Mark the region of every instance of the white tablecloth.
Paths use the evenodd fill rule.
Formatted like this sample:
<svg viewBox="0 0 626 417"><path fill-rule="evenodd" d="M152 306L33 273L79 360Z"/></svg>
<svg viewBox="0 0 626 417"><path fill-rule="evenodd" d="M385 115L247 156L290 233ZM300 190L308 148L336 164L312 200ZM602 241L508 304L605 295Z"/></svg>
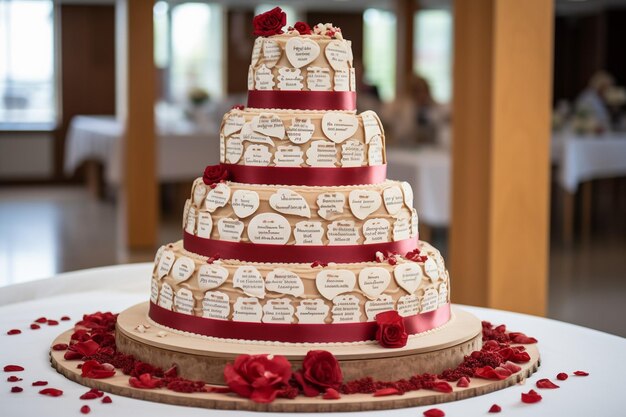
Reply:
<svg viewBox="0 0 626 417"><path fill-rule="evenodd" d="M451 162L449 150L445 148L431 147L412 149L391 148L387 150L388 179L403 180L409 182L413 188L414 194L414 206L417 210L420 221L430 226L448 226L450 215Z"/></svg>
<svg viewBox="0 0 626 417"><path fill-rule="evenodd" d="M157 129L158 143L157 177L160 182L173 182L189 180L199 176L207 165L219 163L218 129L198 131L191 123L161 124ZM65 171L69 176L84 162L88 160L95 160L104 164L105 170L105 180L108 184L116 185L120 183L122 175L121 143L122 125L112 116L75 116L70 123L66 140L65 157Z"/></svg>
<svg viewBox="0 0 626 417"><path fill-rule="evenodd" d="M3 364L20 364L27 368L18 375L25 380L17 384L25 389L19 394L8 393L12 384L0 381L5 386L0 392L3 416L58 416L79 415L80 406L87 404L93 409L90 415L114 416L143 415L154 417L181 415L188 417L261 415L245 412L185 408L113 396L113 404L102 404L97 401L81 401L78 397L88 389L66 379L51 368L48 359L48 346L59 333L71 327L71 322L63 322L57 327L43 326L39 331L28 330L28 324L42 315L53 319L68 314L74 321L82 314L99 310L118 312L136 303L146 301L149 293L149 280L152 264L145 263L92 269L65 274L49 279L0 288L0 357ZM626 350L626 339L562 322L508 312L472 307L462 307L484 320L507 324L509 329L521 331L538 338L542 361L540 369L526 383L482 396L435 406L444 410L448 417L461 416L465 417L484 416L491 405L497 402L503 409L502 415L539 417L544 416L623 416L626 405L623 394L623 381L626 368L624 357ZM539 404L521 404L520 393L536 388L534 382L541 378L550 378L562 388L554 390L539 390L544 399ZM50 386L64 390L63 397L51 398L39 395L37 387L29 386L34 380L48 380ZM385 411L385 416L418 417L430 406ZM555 381L555 375L560 372L571 372L580 369L590 372L590 377L571 377L566 381ZM6 330L19 327L24 333L14 336L6 336Z"/></svg>
<svg viewBox="0 0 626 417"><path fill-rule="evenodd" d="M568 131L554 134L552 145L552 160L558 167L558 180L561 187L570 192L575 193L580 183L590 180L626 176L626 133L607 133L600 136L580 136Z"/></svg>

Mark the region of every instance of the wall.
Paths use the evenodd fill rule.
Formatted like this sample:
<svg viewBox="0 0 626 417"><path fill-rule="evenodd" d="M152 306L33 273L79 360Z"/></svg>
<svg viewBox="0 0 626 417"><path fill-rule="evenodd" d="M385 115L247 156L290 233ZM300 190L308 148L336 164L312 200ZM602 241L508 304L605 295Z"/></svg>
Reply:
<svg viewBox="0 0 626 417"><path fill-rule="evenodd" d="M53 137L52 132L0 132L0 182L15 180L24 181L51 178L53 171L52 159Z"/></svg>

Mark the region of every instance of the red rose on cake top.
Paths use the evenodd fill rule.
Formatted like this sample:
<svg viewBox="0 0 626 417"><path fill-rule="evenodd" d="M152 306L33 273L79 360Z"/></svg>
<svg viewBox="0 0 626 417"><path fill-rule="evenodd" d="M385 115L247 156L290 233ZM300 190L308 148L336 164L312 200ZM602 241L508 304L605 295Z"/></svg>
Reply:
<svg viewBox="0 0 626 417"><path fill-rule="evenodd" d="M310 27L307 23L298 21L294 26L294 29L301 35L311 35L312 31Z"/></svg>
<svg viewBox="0 0 626 417"><path fill-rule="evenodd" d="M286 14L281 8L275 7L274 9L258 15L254 17L253 22L254 30L253 34L256 36L270 36L284 33L282 29L286 24Z"/></svg>

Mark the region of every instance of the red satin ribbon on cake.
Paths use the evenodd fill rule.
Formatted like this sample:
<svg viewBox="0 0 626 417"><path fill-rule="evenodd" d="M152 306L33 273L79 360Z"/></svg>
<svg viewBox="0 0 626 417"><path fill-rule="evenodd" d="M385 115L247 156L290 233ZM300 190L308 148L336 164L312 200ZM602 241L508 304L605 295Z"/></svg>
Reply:
<svg viewBox="0 0 626 417"><path fill-rule="evenodd" d="M376 322L343 323L333 324L293 324L255 323L211 319L179 313L165 309L151 302L149 312L150 318L161 325L175 329L200 335L228 339L287 342L296 343L316 343L353 342L374 340L377 328ZM450 304L446 304L433 311L403 318L407 334L418 334L443 325L450 320Z"/></svg>
<svg viewBox="0 0 626 417"><path fill-rule="evenodd" d="M378 184L386 180L387 165L356 167L335 168L329 167L283 167L251 166L232 164L221 164L229 171L229 180L236 182L251 184L275 184L292 186L296 185L305 186L336 186Z"/></svg>
<svg viewBox="0 0 626 417"><path fill-rule="evenodd" d="M252 108L269 109L319 110L343 110L351 111L356 110L356 92L344 91L292 91L270 90L250 90L248 93L248 99L247 106Z"/></svg>
<svg viewBox="0 0 626 417"><path fill-rule="evenodd" d="M389 251L403 255L417 248L417 238L375 244L359 245L340 245L314 246L259 244L243 242L234 242L202 238L183 231L183 246L185 250L202 256L213 257L218 255L223 259L234 259L251 262L305 263L311 263L317 261L324 263L334 262L339 263L346 263L374 261L375 253L379 251L385 253Z"/></svg>

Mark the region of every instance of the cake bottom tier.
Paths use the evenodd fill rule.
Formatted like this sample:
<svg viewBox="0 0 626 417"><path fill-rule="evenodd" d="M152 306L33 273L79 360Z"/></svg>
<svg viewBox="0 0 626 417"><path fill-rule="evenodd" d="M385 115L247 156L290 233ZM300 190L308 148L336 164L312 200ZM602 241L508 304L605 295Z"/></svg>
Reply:
<svg viewBox="0 0 626 417"><path fill-rule="evenodd" d="M478 318L458 308L453 308L451 318L444 326L426 333L409 337L407 346L396 349L386 349L375 343L322 345L306 343L296 344L274 344L263 342L253 342L215 341L171 331L154 325L147 317L148 302L127 309L118 316L116 332L116 341L119 352L134 355L137 359L166 369L176 362L179 374L185 378L202 380L210 384L224 385L223 372L224 366L241 354L265 354L284 355L292 364L293 369L300 369L303 358L309 350L322 349L332 352L339 361L345 380L352 380L368 376L378 380L396 380L427 372L437 374L448 368L453 368L463 361L464 356L482 348L482 325Z"/></svg>

